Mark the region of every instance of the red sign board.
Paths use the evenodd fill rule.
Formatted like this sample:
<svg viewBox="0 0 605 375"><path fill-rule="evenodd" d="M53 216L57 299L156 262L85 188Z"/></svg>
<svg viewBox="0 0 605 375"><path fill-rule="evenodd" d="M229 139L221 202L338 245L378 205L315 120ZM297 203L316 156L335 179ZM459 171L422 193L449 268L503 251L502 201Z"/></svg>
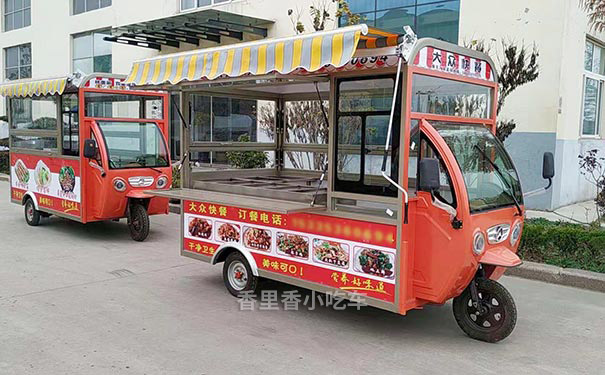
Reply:
<svg viewBox="0 0 605 375"><path fill-rule="evenodd" d="M222 246L231 245L245 249L253 255L259 269L335 288L352 293L357 293L394 303L396 278L396 226L307 213L283 214L262 210L256 210L205 202L185 201L183 218L184 232L184 251L210 257Z"/></svg>

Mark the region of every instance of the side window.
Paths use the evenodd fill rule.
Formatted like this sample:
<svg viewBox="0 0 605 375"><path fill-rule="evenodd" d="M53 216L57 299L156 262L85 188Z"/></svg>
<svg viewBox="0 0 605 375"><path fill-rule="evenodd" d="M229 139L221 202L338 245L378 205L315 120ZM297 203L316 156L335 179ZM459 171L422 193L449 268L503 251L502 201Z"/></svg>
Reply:
<svg viewBox="0 0 605 375"><path fill-rule="evenodd" d="M439 160L440 170L440 178L441 188L434 193L436 198L445 203L455 208L457 207L455 195L450 176L441 157L437 152L433 145L423 136L420 137L420 143L418 151L418 162L423 158L435 158Z"/></svg>
<svg viewBox="0 0 605 375"><path fill-rule="evenodd" d="M381 176L382 163L388 128L395 80L393 76L359 79L342 79L338 85L338 107L336 108L337 122L335 138L335 168L334 189L341 192L396 197L398 193L397 189ZM386 169L392 179L398 181L398 170L400 131L399 101L395 110L391 143L392 147L388 154Z"/></svg>
<svg viewBox="0 0 605 375"><path fill-rule="evenodd" d="M62 97L62 123L63 155L75 156L79 156L79 125L78 94L67 94Z"/></svg>

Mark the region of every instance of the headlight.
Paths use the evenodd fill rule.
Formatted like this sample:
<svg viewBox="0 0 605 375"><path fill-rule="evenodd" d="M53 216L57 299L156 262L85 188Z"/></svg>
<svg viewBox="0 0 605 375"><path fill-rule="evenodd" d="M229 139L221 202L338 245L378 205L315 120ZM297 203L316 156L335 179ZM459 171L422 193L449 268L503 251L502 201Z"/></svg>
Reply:
<svg viewBox="0 0 605 375"><path fill-rule="evenodd" d="M482 232L477 232L474 237L473 242L473 253L476 255L480 255L484 252L485 248L485 238Z"/></svg>
<svg viewBox="0 0 605 375"><path fill-rule="evenodd" d="M522 225L521 222L518 222L514 224L510 237L510 245L515 246L521 236L522 229Z"/></svg>
<svg viewBox="0 0 605 375"><path fill-rule="evenodd" d="M115 178L113 181L113 185L115 190L119 192L123 192L125 191L127 186L125 181L123 179L119 178Z"/></svg>
<svg viewBox="0 0 605 375"><path fill-rule="evenodd" d="M163 176L159 177L156 184L157 188L161 188L159 189L165 188L168 184L168 179L166 176Z"/></svg>

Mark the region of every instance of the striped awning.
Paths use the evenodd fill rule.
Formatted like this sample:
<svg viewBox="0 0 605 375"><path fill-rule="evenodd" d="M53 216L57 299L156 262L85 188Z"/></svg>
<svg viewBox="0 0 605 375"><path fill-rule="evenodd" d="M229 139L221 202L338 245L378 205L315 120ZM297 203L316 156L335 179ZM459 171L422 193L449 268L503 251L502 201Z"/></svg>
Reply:
<svg viewBox="0 0 605 375"><path fill-rule="evenodd" d="M175 84L185 80L192 81L205 79L212 80L222 76L229 77L239 77L247 74L262 75L273 73L287 74L301 68L309 72L316 71L326 66L341 67L351 60L358 46L361 36L368 34L368 27L364 25L358 25L338 29L291 37L243 43L162 56L135 62L125 83L139 85L157 85L167 82Z"/></svg>
<svg viewBox="0 0 605 375"><path fill-rule="evenodd" d="M65 76L64 78L51 79L34 81L23 82L0 85L0 96L9 97L27 97L60 94L64 92L68 80Z"/></svg>

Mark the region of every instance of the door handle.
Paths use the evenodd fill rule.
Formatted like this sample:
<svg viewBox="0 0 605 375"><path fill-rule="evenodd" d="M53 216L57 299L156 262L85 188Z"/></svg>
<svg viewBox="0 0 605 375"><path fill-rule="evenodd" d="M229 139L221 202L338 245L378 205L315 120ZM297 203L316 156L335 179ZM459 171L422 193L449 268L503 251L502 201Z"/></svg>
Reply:
<svg viewBox="0 0 605 375"><path fill-rule="evenodd" d="M96 169L101 173L101 177L103 177L103 179L106 175L106 173L104 169L100 166L92 161L89 161L89 166Z"/></svg>

